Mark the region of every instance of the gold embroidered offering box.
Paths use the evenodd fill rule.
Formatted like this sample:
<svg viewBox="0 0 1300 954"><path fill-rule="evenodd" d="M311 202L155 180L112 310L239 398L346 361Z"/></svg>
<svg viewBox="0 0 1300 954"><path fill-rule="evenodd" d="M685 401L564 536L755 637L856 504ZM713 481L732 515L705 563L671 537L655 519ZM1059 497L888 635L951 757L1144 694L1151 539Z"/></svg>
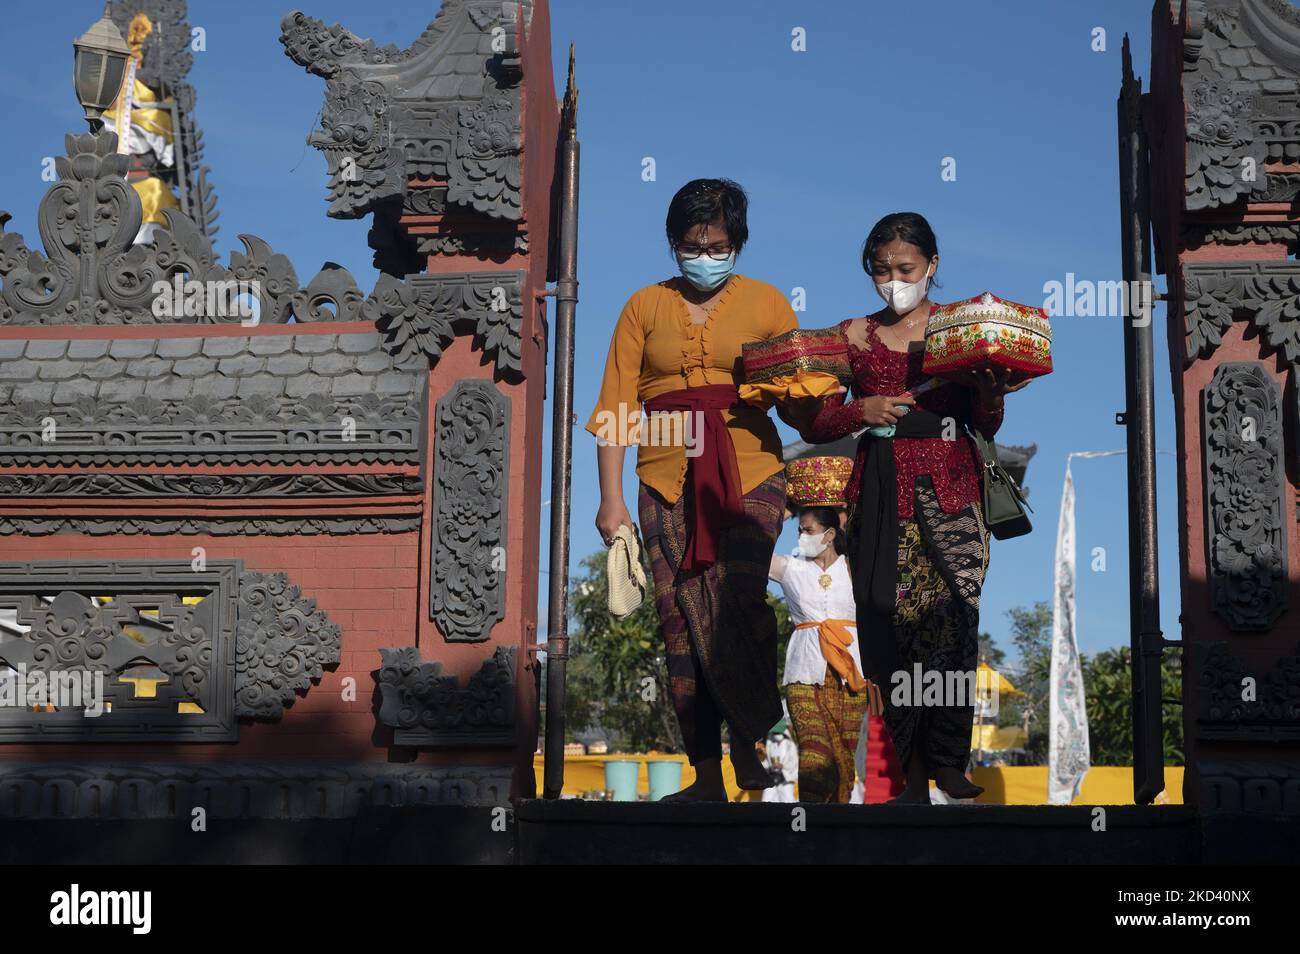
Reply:
<svg viewBox="0 0 1300 954"><path fill-rule="evenodd" d="M933 308L927 323L923 372L940 376L984 368L1011 370L1013 382L1051 373L1051 331L1047 311L1002 299L986 291L980 296Z"/></svg>
<svg viewBox="0 0 1300 954"><path fill-rule="evenodd" d="M793 398L826 396L842 385L847 386L852 380L844 337L838 326L826 329L796 329L779 336L742 345L742 360L745 382L738 387L741 399L752 404L769 407L773 402Z"/></svg>

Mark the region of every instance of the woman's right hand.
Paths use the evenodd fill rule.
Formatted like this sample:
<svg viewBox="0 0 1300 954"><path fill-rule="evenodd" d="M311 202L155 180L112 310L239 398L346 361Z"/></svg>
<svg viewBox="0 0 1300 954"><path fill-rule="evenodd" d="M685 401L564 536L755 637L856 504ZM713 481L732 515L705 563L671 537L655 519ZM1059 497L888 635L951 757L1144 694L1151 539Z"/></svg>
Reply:
<svg viewBox="0 0 1300 954"><path fill-rule="evenodd" d="M630 514L621 498L603 499L598 511L595 522L596 527L607 547L616 534L619 527L623 525L633 528L634 524Z"/></svg>
<svg viewBox="0 0 1300 954"><path fill-rule="evenodd" d="M915 406L917 402L915 398L906 393L898 396L873 396L860 399L856 402L860 405L863 423L874 426L879 425L894 425L903 415L894 409L898 405Z"/></svg>

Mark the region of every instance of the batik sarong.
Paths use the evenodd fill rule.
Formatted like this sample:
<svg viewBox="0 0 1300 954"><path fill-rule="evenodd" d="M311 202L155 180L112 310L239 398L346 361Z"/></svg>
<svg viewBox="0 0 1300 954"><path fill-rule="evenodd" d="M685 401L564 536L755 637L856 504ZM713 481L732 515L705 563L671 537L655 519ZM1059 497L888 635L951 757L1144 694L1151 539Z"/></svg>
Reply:
<svg viewBox="0 0 1300 954"><path fill-rule="evenodd" d="M777 627L775 614L766 599L767 576L786 501L786 476L780 470L743 496L743 518L721 530L715 562L702 572L678 572L688 545L694 512L690 481L678 501L670 506L659 493L642 483L639 496L641 531L654 574L656 608L662 625L672 700L690 762L721 757L720 721L727 721L734 744L753 744L783 717L777 682Z"/></svg>
<svg viewBox="0 0 1300 954"><path fill-rule="evenodd" d="M799 757L798 780L799 802L849 803L855 780L855 756L860 730L868 705L867 691L853 693L828 666L827 678L821 686L791 682L786 687L786 698L796 735Z"/></svg>
<svg viewBox="0 0 1300 954"><path fill-rule="evenodd" d="M896 600L892 620L897 672L877 674L886 703L884 717L901 765L906 769L919 736L925 736L925 749L921 754L932 778L935 769L948 766L964 773L969 757L975 699L947 699L951 689L960 685L965 696L973 692L978 655L978 620L979 598L988 563L988 535L978 504L969 504L956 514L943 512L928 477L922 477L915 486L915 518L899 522ZM925 705L918 691L929 673L938 673L945 695L944 702L965 701L964 705ZM895 688L900 678L912 681L903 706L896 703ZM856 521L850 521L850 536L857 531ZM919 663L922 682L914 681ZM856 542L850 542L850 554L857 552Z"/></svg>

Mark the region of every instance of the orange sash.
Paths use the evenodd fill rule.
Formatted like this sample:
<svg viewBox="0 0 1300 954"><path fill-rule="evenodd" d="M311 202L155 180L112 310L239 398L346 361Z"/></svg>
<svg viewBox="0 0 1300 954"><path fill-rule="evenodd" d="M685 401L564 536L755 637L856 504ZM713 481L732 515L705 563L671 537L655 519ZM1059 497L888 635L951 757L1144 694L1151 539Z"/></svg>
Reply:
<svg viewBox="0 0 1300 954"><path fill-rule="evenodd" d="M853 692L860 692L866 689L868 693L868 708L872 715L883 714L883 700L879 688L872 682L863 678L847 648L854 642L854 636L846 627L856 625L856 620L827 619L820 622L809 622L797 624L795 630L817 627L821 652L829 665L846 683Z"/></svg>

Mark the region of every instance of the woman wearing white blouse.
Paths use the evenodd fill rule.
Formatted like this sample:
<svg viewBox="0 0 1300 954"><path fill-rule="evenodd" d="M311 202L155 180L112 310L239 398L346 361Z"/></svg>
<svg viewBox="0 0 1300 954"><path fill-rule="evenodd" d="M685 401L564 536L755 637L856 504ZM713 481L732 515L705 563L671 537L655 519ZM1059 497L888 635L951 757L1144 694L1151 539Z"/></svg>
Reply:
<svg viewBox="0 0 1300 954"><path fill-rule="evenodd" d="M800 801L849 803L855 779L854 760L861 724L868 710L877 715L884 710L878 688L863 677L852 584L844 552L844 536L836 510L828 506L803 507L799 517L799 556L774 556L768 576L782 586L795 629L788 644L784 673L787 701L798 744Z"/></svg>

